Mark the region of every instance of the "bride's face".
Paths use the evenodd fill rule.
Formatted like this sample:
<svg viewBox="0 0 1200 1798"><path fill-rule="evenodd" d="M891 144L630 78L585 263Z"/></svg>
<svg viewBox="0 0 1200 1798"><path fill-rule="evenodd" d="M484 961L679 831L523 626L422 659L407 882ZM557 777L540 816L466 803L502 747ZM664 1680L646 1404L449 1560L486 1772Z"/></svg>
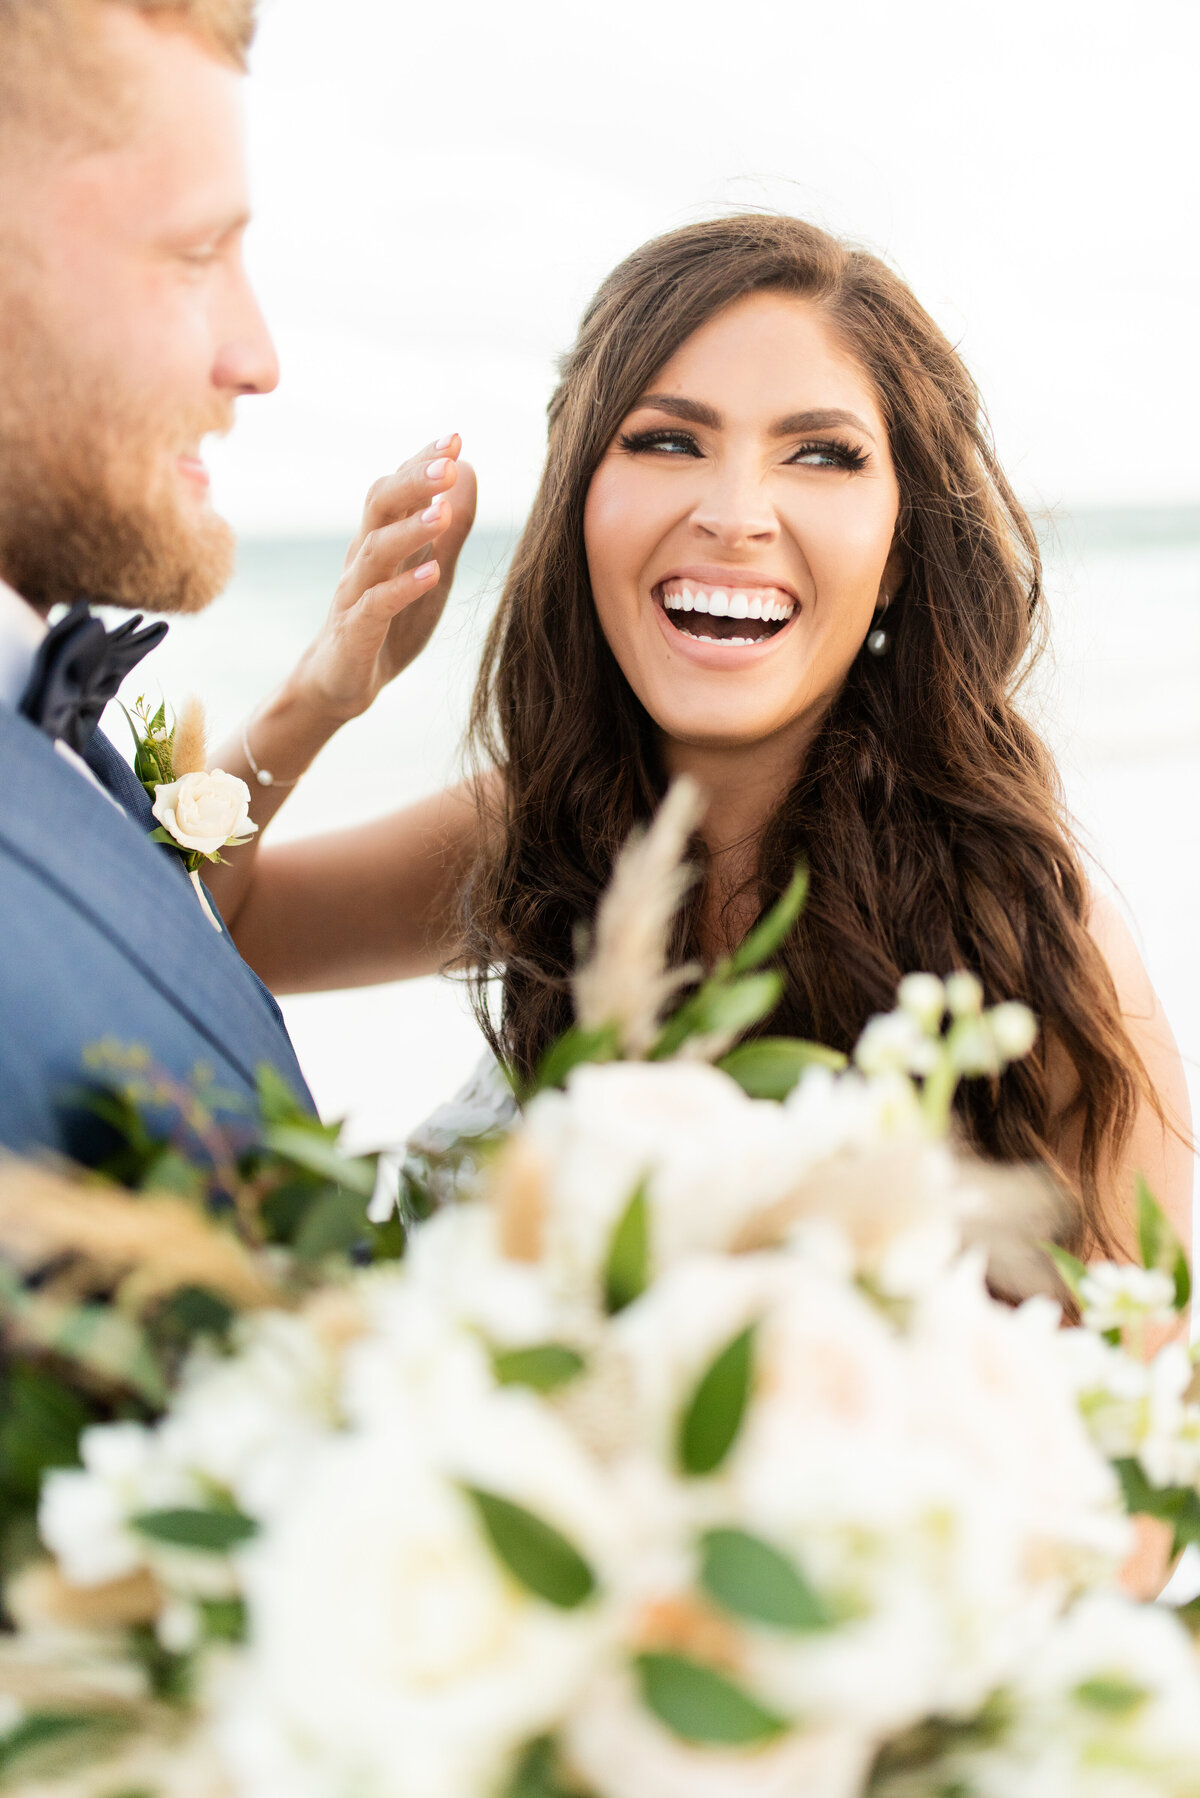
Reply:
<svg viewBox="0 0 1200 1798"><path fill-rule="evenodd" d="M900 497L883 421L866 372L841 345L813 304L787 295L762 292L737 302L700 328L665 366L625 420L592 479L585 507L585 542L593 594L603 632L635 694L668 740L699 746L744 746L784 735L803 747L843 682L881 604L899 582L900 562L892 547Z"/></svg>

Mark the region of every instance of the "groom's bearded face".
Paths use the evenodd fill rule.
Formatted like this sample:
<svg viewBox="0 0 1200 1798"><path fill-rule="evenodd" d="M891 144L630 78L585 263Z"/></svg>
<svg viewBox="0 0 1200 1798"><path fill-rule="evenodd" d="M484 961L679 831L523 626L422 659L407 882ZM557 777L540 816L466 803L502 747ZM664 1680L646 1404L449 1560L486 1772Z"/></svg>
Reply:
<svg viewBox="0 0 1200 1798"><path fill-rule="evenodd" d="M96 7L96 53L113 79L119 129L106 141L0 142L0 541L0 575L39 608L78 597L164 612L197 611L223 588L232 567L233 534L210 506L202 439L230 428L236 396L271 390L278 375L273 350L241 265L241 243L246 217L237 72L184 31L155 24L121 6Z"/></svg>

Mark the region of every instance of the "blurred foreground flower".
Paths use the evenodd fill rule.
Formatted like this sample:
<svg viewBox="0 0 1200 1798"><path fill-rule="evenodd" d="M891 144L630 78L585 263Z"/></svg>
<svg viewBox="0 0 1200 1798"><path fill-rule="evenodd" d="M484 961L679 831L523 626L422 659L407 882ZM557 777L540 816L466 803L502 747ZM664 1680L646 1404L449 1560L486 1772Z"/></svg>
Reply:
<svg viewBox="0 0 1200 1798"><path fill-rule="evenodd" d="M661 1020L671 877L692 824L682 799L639 866L663 896L643 937L598 930L581 1026L551 1057L503 1141L474 1154L469 1196L415 1226L403 1246L357 1222L341 1253L306 1259L286 1186L266 1189L277 1234L245 1261L281 1295L188 1340L166 1398L91 1423L41 1484L41 1540L54 1555L10 1583L8 1609L23 1630L0 1665L27 1681L0 1717L0 1770L21 1779L56 1731L62 1794L177 1793L189 1767L205 1797L404 1798L1200 1798L1200 1670L1184 1620L1118 1596L1134 1510L1170 1520L1178 1544L1200 1539L1200 1419L1190 1354L1176 1343L1146 1364L1137 1357L1145 1324L1188 1305L1187 1261L1149 1193L1139 1195L1143 1269L1085 1268L1061 1249L1035 1250L1062 1221L1047 1182L966 1158L949 1134L956 1082L999 1070L1033 1040L1024 1007L988 1007L973 975L910 976L893 1013L870 1023L850 1069L810 1044L734 1038L767 1013L778 978L763 968L803 902L802 875L742 947ZM62 1658L68 1639L104 1659L101 1684L80 1685ZM1066 1289L1086 1321L1064 1330L1057 1297ZM181 1745L176 1764L157 1772L164 1729ZM116 1262L113 1314L129 1299ZM626 974L642 969L642 1010Z"/></svg>

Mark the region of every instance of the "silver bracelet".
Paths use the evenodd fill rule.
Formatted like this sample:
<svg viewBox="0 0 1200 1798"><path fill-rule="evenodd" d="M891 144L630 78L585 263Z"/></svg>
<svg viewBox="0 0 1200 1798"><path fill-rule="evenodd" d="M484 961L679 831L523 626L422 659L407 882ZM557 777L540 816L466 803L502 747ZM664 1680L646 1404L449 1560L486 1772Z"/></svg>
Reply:
<svg viewBox="0 0 1200 1798"><path fill-rule="evenodd" d="M278 780L268 769L259 766L251 752L248 740L248 721L243 723L242 744L246 759L259 785L263 787L271 787L290 788L297 784L300 777L287 781Z"/></svg>

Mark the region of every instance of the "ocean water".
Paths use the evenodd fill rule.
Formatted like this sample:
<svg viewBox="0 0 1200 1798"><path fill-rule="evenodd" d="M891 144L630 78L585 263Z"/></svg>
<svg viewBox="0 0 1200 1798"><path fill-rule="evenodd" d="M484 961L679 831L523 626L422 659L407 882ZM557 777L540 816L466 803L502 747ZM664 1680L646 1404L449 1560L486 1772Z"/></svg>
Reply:
<svg viewBox="0 0 1200 1798"><path fill-rule="evenodd" d="M1044 529L1053 652L1038 674L1030 700L1037 722L1057 752L1070 804L1090 853L1125 909L1186 1058L1196 1112L1200 1110L1200 512L1100 514L1059 519ZM428 793L455 776L479 646L516 534L484 533L469 542L446 614L430 648L364 716L333 739L271 827L278 841L362 821ZM481 1048L460 985L434 977L375 988L284 999L287 1020L323 1115L347 1120L350 1138L361 1146L392 1145L467 1076ZM244 542L232 587L205 615L174 623L167 642L129 687L163 690L175 703L192 690L205 699L218 741L284 674L320 624L340 570L344 544L319 540ZM120 719L113 712L106 726L119 741Z"/></svg>

